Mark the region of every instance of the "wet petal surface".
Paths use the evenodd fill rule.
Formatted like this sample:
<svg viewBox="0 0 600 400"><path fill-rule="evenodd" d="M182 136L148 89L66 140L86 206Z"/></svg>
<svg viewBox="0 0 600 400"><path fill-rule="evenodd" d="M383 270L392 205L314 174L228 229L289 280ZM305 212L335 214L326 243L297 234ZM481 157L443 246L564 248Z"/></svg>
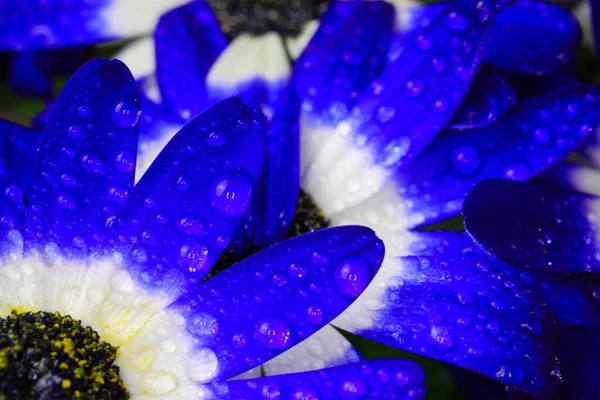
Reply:
<svg viewBox="0 0 600 400"><path fill-rule="evenodd" d="M206 349L213 354L216 362L215 378L228 378L265 362L316 332L346 308L367 286L379 268L384 252L381 242L369 228L351 226L326 229L293 238L270 247L244 260L210 279L169 306L185 317L187 329L194 339L197 349Z"/></svg>
<svg viewBox="0 0 600 400"><path fill-rule="evenodd" d="M260 112L243 104L239 98L232 98L213 106L185 126L168 144L135 187L126 206L124 222L110 221L115 224L117 245L127 252L130 272L133 277L151 290L165 291L171 299L189 284L199 283L219 257L249 206L264 158L266 135L266 122Z"/></svg>
<svg viewBox="0 0 600 400"><path fill-rule="evenodd" d="M410 257L386 260L374 282L348 310L334 321L334 325L373 340L414 353L420 354L472 370L541 398L549 397L554 390L550 375L556 342L554 322L551 312L527 287L514 280L493 264L482 259L476 262L444 257Z"/></svg>
<svg viewBox="0 0 600 400"><path fill-rule="evenodd" d="M450 119L462 102L482 58L492 22L499 9L507 4L503 1L479 2L468 0L458 0L449 4L426 30L413 32L405 37L397 37L388 54L388 61L381 76L372 83L360 97L349 118L339 123L334 134L326 142L321 144L321 152L303 176L303 185L326 214L337 212L356 204L372 195L382 188L394 169L405 166L428 144Z"/></svg>
<svg viewBox="0 0 600 400"><path fill-rule="evenodd" d="M139 115L140 111L135 84L131 75L125 65L118 61L96 59L89 62L77 71L66 84L53 107L46 127L35 166L33 186L28 207L25 239L28 244L39 248L52 242L67 255L95 251L104 239L105 221L110 217L121 214L125 203L133 185Z"/></svg>
<svg viewBox="0 0 600 400"><path fill-rule="evenodd" d="M467 231L474 237L477 242L500 257L517 266L539 270L552 270L572 272L597 272L600 268L598 253L598 214L600 210L600 202L597 198L531 184L492 180L479 183L469 194L465 202L464 212Z"/></svg>
<svg viewBox="0 0 600 400"><path fill-rule="evenodd" d="M210 104L207 99L206 82L207 75L213 63L227 45L227 40L221 31L220 27L209 6L205 1L195 1L171 11L161 17L154 34L156 53L156 73L163 104L172 116L183 121L195 116Z"/></svg>

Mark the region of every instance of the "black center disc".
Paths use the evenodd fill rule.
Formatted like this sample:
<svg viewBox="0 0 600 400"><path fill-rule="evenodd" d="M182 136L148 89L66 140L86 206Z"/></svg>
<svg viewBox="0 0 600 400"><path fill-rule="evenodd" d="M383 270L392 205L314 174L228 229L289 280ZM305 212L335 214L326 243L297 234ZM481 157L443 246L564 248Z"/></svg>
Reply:
<svg viewBox="0 0 600 400"><path fill-rule="evenodd" d="M0 318L0 399L14 400L25 399L110 399L115 400L128 399L129 395L119 375L119 367L114 364L118 349L103 341L95 331L68 316L62 316L58 313L36 312L17 313L13 312L8 318Z"/></svg>
<svg viewBox="0 0 600 400"><path fill-rule="evenodd" d="M220 24L223 31L227 36L231 40L243 33L258 35L270 32L277 32L286 36L297 36L306 22L319 17L328 2L327 0L207 0Z"/></svg>

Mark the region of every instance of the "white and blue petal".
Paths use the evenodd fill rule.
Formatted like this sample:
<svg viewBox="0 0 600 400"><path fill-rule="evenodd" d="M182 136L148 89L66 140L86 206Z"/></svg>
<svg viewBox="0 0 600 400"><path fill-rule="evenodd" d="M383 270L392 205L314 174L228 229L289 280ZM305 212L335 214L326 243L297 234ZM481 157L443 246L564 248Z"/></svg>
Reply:
<svg viewBox="0 0 600 400"><path fill-rule="evenodd" d="M332 220L371 225L381 235L380 229L420 226L457 215L462 210L463 200L473 185L485 179L502 178L521 181L534 177L570 153L593 131L600 125L600 89L594 85L578 85L564 88L551 92L521 104L509 115L493 124L481 128L447 133L439 136L408 166L393 175L393 179L383 190L364 202L340 213L331 215ZM387 219L393 215L394 222L390 224Z"/></svg>
<svg viewBox="0 0 600 400"><path fill-rule="evenodd" d="M108 218L120 214L134 183L139 107L136 87L131 75L122 62L97 59L88 63L76 72L66 84L52 109L44 134L35 166L32 189L30 195L24 236L27 247L40 249L47 244L56 245L67 257L71 253L95 252L104 240L105 223Z"/></svg>
<svg viewBox="0 0 600 400"><path fill-rule="evenodd" d="M210 386L217 399L238 399L242 398L250 400L277 399L281 398L306 400L319 399L325 400L344 399L419 399L425 398L424 374L414 361L390 359L365 361L317 371L265 377L249 380L242 380L226 382L215 382Z"/></svg>
<svg viewBox="0 0 600 400"><path fill-rule="evenodd" d="M597 272L600 268L598 223L599 219L600 202L597 198L537 185L505 181L491 180L480 183L470 192L465 201L464 212L466 229L478 243L512 264L526 268L545 271L586 272Z"/></svg>
<svg viewBox="0 0 600 400"><path fill-rule="evenodd" d="M231 98L210 108L189 123L168 143L132 191L125 207L123 221L114 220L115 246L126 252L130 273L146 287L164 294L173 300L190 284L199 283L215 263L237 229L250 204L263 163L266 143L266 121L260 112L243 104L239 98Z"/></svg>
<svg viewBox="0 0 600 400"><path fill-rule="evenodd" d="M0 5L0 50L14 50L43 49L83 45L131 37L152 32L160 15L169 9L183 3L185 0L146 0L142 1L120 0L94 0L90 1L72 0L65 1L61 0L30 0L25 3L19 0L7 0Z"/></svg>
<svg viewBox="0 0 600 400"><path fill-rule="evenodd" d="M302 178L302 185L327 215L332 215L356 204L374 194L389 180L394 170L407 165L443 128L458 108L467 92L484 53L492 22L498 11L507 4L503 1L480 2L458 0L449 4L426 30L413 32L405 37L397 37L388 54L388 61L381 75L362 94L347 119L339 123L328 139L321 143L320 151Z"/></svg>
<svg viewBox="0 0 600 400"><path fill-rule="evenodd" d="M381 71L392 34L394 10L391 5L383 2L334 1L320 20L319 27L302 54L294 66L294 82L298 91L302 105L301 123L302 158L301 169L305 170L320 151L324 142L329 138L338 123L348 117L348 113L356 102L358 96Z"/></svg>
<svg viewBox="0 0 600 400"><path fill-rule="evenodd" d="M191 290L169 306L169 310L181 314L185 319L185 328L195 344L195 351L213 362L203 366L203 375L198 377L199 381L229 378L269 360L315 333L352 303L368 285L375 275L383 258L384 249L381 242L370 229L355 226L328 228L281 242L246 259L210 279L198 287Z"/></svg>
<svg viewBox="0 0 600 400"><path fill-rule="evenodd" d="M184 122L195 116L210 104L207 94L208 76L209 72L220 55L227 46L227 40L210 8L206 2L202 0L188 3L167 13L161 17L154 34L156 54L156 75L162 104L166 111L175 121ZM232 93L219 99L236 94Z"/></svg>
<svg viewBox="0 0 600 400"><path fill-rule="evenodd" d="M474 371L540 398L549 398L554 390L550 372L553 366L556 334L551 310L526 286L517 282L495 265L481 260L477 263L461 258L423 256L394 259L386 259L379 273L361 297L332 323L336 326L365 337L403 350L433 358Z"/></svg>

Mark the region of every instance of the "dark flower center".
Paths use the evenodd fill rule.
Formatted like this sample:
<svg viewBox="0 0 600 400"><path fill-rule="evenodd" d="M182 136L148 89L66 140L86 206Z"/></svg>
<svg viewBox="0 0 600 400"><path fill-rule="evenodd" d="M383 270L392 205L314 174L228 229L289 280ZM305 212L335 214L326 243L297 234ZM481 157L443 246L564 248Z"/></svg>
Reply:
<svg viewBox="0 0 600 400"><path fill-rule="evenodd" d="M207 0L220 24L223 31L227 36L231 40L243 33L258 35L270 32L277 32L286 36L297 36L306 22L319 17L328 1L324 0Z"/></svg>
<svg viewBox="0 0 600 400"><path fill-rule="evenodd" d="M117 400L128 399L129 395L119 375L119 367L114 364L118 349L100 340L100 336L93 330L68 316L62 316L58 313L36 312L17 313L14 310L8 318L0 318L0 399L112 399Z"/></svg>
<svg viewBox="0 0 600 400"><path fill-rule="evenodd" d="M314 202L309 194L300 189L294 218L290 227L288 234L288 238L297 236L317 230L323 229L330 226L330 221L326 219L323 213ZM204 280L206 280L231 266L242 259L256 253L260 249L250 249L247 253L242 256L234 257L225 251L211 270Z"/></svg>

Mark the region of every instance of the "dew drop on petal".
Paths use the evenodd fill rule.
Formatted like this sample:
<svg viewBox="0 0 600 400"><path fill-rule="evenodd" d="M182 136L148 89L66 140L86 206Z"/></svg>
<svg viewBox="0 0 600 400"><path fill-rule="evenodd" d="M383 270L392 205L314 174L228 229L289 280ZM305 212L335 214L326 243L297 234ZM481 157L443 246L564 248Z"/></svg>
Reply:
<svg viewBox="0 0 600 400"><path fill-rule="evenodd" d="M212 131L207 134L205 139L207 144L213 147L219 147L225 144L226 140L226 136L223 132L217 131Z"/></svg>
<svg viewBox="0 0 600 400"><path fill-rule="evenodd" d="M124 128L132 127L138 122L139 116L139 109L133 101L129 100L124 100L116 103L111 112L111 120L118 126Z"/></svg>
<svg viewBox="0 0 600 400"><path fill-rule="evenodd" d="M272 350L282 349L288 346L290 342L291 333L289 325L287 321L280 317L264 317L255 324L254 331L254 338L266 348Z"/></svg>
<svg viewBox="0 0 600 400"><path fill-rule="evenodd" d="M369 283L370 274L369 273L369 268L363 258L357 255L350 255L341 261L335 272L335 281L338 291L344 296L350 298L355 298L359 296Z"/></svg>
<svg viewBox="0 0 600 400"><path fill-rule="evenodd" d="M192 216L187 216L189 217L184 217L180 219L177 223L177 230L182 233L186 235L194 236L198 236L202 231L204 226L203 222L200 218Z"/></svg>
<svg viewBox="0 0 600 400"><path fill-rule="evenodd" d="M241 216L245 211L249 204L252 191L252 180L248 173L242 170L227 174L215 180L211 187L209 195L212 206L218 211L224 215L231 217Z"/></svg>
<svg viewBox="0 0 600 400"><path fill-rule="evenodd" d="M136 158L131 152L127 151L120 151L115 158L114 164L115 168L121 171L126 172L132 172L135 168Z"/></svg>
<svg viewBox="0 0 600 400"><path fill-rule="evenodd" d="M357 378L350 378L341 383L341 398L349 400L358 399L362 398L367 392L367 387L364 382Z"/></svg>
<svg viewBox="0 0 600 400"><path fill-rule="evenodd" d="M474 173L479 168L481 163L481 158L480 153L475 147L468 145L460 146L455 149L452 155L451 162L453 169L460 174L467 175Z"/></svg>
<svg viewBox="0 0 600 400"><path fill-rule="evenodd" d="M191 333L196 336L209 337L213 336L217 334L219 329L219 325L218 321L215 317L210 314L203 312L198 312L189 318L187 326L187 330Z"/></svg>
<svg viewBox="0 0 600 400"><path fill-rule="evenodd" d="M206 347L198 350L195 354L191 355L185 367L186 372L188 376L193 382L202 383L209 381L216 375L218 367L218 360L214 352Z"/></svg>
<svg viewBox="0 0 600 400"><path fill-rule="evenodd" d="M323 308L324 307L319 304L314 304L310 306L309 306L307 310L307 317L308 321L312 324L318 325L322 323L324 319L324 312Z"/></svg>

